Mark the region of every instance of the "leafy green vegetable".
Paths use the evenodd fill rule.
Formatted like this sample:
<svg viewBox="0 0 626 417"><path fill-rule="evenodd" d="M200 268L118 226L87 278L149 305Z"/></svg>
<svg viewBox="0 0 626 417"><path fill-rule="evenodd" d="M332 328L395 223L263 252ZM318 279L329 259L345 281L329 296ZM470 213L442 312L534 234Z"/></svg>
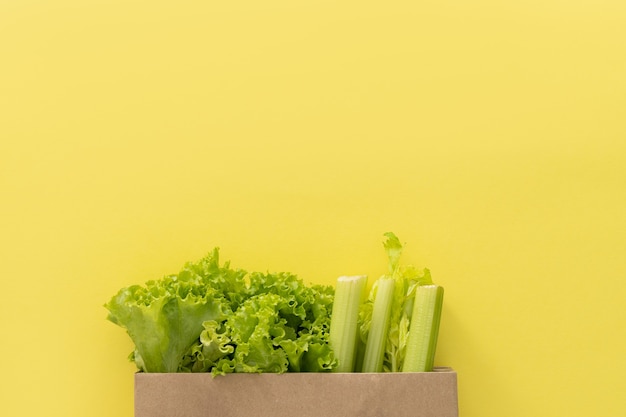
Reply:
<svg viewBox="0 0 626 417"><path fill-rule="evenodd" d="M165 277L158 281L148 281L144 287L134 286L122 289L105 307L109 310L109 320L125 328L135 344L133 358L139 369L145 372L210 372L217 374L244 372L329 371L338 365L328 341L334 291L332 287L319 285L307 286L294 275L286 273L270 274L253 273L249 275L244 271L231 269L229 263L219 266L219 251L216 247L209 255L198 262L186 264L179 274Z"/></svg>
<svg viewBox="0 0 626 417"><path fill-rule="evenodd" d="M137 285L122 289L105 306L109 311L108 319L126 329L135 344L134 360L140 370L148 372L176 372L182 356L194 342L202 330L202 322L209 320L221 320L230 313L230 306L220 287L220 282L227 279L233 282L244 279L240 272L230 270L227 266L220 268L218 264L218 253L217 249L196 265L188 264L179 275L167 276L158 281L150 281L143 287Z"/></svg>
<svg viewBox="0 0 626 417"><path fill-rule="evenodd" d="M235 372L317 372L333 370L337 362L328 342L330 318L333 299L332 287L318 285L307 287L294 275L284 273L280 274L263 274L255 273L250 276L249 297L231 315L221 322L206 321L198 343L194 345L184 359L183 369L195 372L211 372L215 374L223 374Z"/></svg>
<svg viewBox="0 0 626 417"><path fill-rule="evenodd" d="M394 285L389 322L389 329L386 339L383 362L383 372L397 372L401 371L405 357L414 300L417 286L422 285L433 284L429 269L420 270L412 266L401 266L399 262L403 247L396 235L390 232L385 234L386 239L384 245L389 261L389 275L383 276L383 280L390 278L394 280ZM373 311L378 285L376 280L367 300L361 307L359 317L361 342L367 344L372 324Z"/></svg>

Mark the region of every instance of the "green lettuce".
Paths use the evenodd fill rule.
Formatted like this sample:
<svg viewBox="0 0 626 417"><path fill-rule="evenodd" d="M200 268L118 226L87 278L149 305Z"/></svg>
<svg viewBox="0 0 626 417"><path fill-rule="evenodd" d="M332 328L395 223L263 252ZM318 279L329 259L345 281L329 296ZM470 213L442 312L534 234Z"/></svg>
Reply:
<svg viewBox="0 0 626 417"><path fill-rule="evenodd" d="M140 370L147 372L177 372L182 357L198 337L203 328L202 323L208 320L220 320L232 312L227 289L243 284L243 273L231 270L227 264L223 267L219 267L219 252L216 248L213 252L196 264L187 264L179 274L167 276L157 281L149 281L143 286L136 285L121 289L105 306L109 311L108 320L126 329L135 345L135 351L131 356Z"/></svg>
<svg viewBox="0 0 626 417"><path fill-rule="evenodd" d="M328 342L330 317L333 298L333 287L321 286L307 286L294 275L286 273L272 274L253 273L250 277L250 282L248 290L249 298L238 307L232 314L221 321L206 321L197 344L193 346L184 358L184 369L193 372L211 372L216 375L237 372L320 372L332 370L336 365L336 360Z"/></svg>
<svg viewBox="0 0 626 417"><path fill-rule="evenodd" d="M328 371L336 367L336 360L328 342L329 326L334 292L331 286L307 286L297 276L287 273L270 274L254 273L248 275L245 271L231 268L229 263L219 265L219 249L217 248L196 263L187 263L178 274L166 276L160 280L121 289L105 306L109 311L108 319L126 330L136 346L131 358L140 370L146 372L211 372L215 374L246 372Z"/></svg>

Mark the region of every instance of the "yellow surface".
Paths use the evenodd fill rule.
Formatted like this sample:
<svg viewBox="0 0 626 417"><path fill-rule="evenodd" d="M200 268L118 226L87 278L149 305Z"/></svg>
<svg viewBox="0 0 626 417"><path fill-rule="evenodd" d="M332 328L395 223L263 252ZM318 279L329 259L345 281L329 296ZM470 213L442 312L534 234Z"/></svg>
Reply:
<svg viewBox="0 0 626 417"><path fill-rule="evenodd" d="M427 2L394 1L278 1L0 0L0 211L1 341L0 416L132 417L132 365L125 360L132 347L124 331L106 321L103 304L121 287L176 272L185 261L198 259L216 245L235 266L253 270L289 270L309 281L331 284L338 275L364 273L376 278L386 267L381 234L392 230L406 243L405 262L430 267L436 281L447 288L437 362L458 369L461 417L625 416L626 336L626 2L620 0Z"/></svg>

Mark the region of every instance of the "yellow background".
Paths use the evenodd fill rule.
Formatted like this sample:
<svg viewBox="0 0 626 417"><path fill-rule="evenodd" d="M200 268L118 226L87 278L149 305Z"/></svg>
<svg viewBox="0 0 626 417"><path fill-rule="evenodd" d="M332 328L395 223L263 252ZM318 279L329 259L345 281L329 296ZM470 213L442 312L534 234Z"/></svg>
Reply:
<svg viewBox="0 0 626 417"><path fill-rule="evenodd" d="M367 273L373 279L386 270L382 233L393 230L406 245L404 262L431 268L435 280L447 289L436 363L458 369L461 417L625 416L626 365L626 258L626 2L620 0L440 1L308 1L0 0L0 215L1 339L0 416L132 417L133 366L126 358L132 347L125 332L105 320L104 304L119 288L178 271L185 261L198 259L216 245L233 265L250 270L288 270L311 282L332 283L339 274Z"/></svg>

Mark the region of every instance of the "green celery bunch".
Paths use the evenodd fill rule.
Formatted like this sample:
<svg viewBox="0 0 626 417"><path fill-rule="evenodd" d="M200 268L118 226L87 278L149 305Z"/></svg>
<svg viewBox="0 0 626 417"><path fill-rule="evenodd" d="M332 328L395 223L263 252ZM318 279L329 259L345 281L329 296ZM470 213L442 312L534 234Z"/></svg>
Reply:
<svg viewBox="0 0 626 417"><path fill-rule="evenodd" d="M412 266L401 266L399 261L403 248L398 238L395 234L388 231L384 245L389 261L388 273L374 283L367 300L361 307L359 314L360 343L364 346L365 354L361 370L365 372L398 372L402 371L407 351L407 345L417 286L433 284L429 269L418 269Z"/></svg>

